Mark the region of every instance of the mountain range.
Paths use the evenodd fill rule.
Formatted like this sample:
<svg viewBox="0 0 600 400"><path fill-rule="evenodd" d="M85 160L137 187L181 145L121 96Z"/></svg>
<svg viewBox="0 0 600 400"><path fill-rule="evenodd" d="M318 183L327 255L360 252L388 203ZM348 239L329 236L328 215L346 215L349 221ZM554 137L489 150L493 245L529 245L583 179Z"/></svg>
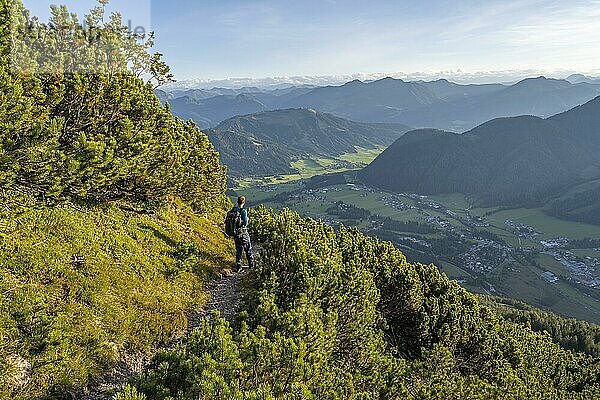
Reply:
<svg viewBox="0 0 600 400"><path fill-rule="evenodd" d="M594 85L586 82L573 84L566 80L558 80L539 77L526 79L508 87L503 87L498 90L472 96L435 103L399 116L397 120L412 126L419 127L435 128L462 132L495 118L523 115L533 115L544 118L562 112L591 100L600 94L600 85Z"/></svg>
<svg viewBox="0 0 600 400"><path fill-rule="evenodd" d="M600 78L595 78L591 77L581 74L573 74L564 79L574 84L580 83L599 84L600 84Z"/></svg>
<svg viewBox="0 0 600 400"><path fill-rule="evenodd" d="M309 108L358 122L398 123L410 126L433 128L462 132L493 118L529 114L541 117L547 117L587 102L600 94L600 85L591 78L572 76L573 83L567 80L548 79L543 77L526 79L513 85L491 84L462 85L442 79L428 82L422 81L406 82L399 79L388 78L367 82L355 80L340 86L315 87L308 85L268 90L252 87L233 89L214 88L210 89L176 90L170 93L162 92L156 93L162 101L169 101L174 114L184 119L194 119L201 128L214 127L226 119L239 115L271 110L294 108Z"/></svg>
<svg viewBox="0 0 600 400"><path fill-rule="evenodd" d="M205 128L214 126L220 122L235 116L255 113L268 110L267 106L252 95L243 93L235 95L220 95L204 99L197 99L193 98L188 95L169 100L172 112L179 117L186 120L190 119L194 120L199 127Z"/></svg>
<svg viewBox="0 0 600 400"><path fill-rule="evenodd" d="M343 75L306 76L287 76L255 78L195 79L179 80L164 86L165 90L169 92L193 89L205 89L209 90L216 87L231 88L255 87L263 90L271 90L295 86L310 85L316 87L332 85L340 85L356 79L366 82L374 81L387 77L392 77L412 81L432 81L444 78L459 83L466 83L483 84L491 82L516 82L528 76L534 76L547 74L552 72L533 69L526 70L500 71L481 71L470 73L462 71L426 72L410 73L398 72L376 73L358 73ZM573 76L583 76L585 75L573 73Z"/></svg>
<svg viewBox="0 0 600 400"><path fill-rule="evenodd" d="M287 109L240 116L226 120L213 129L205 130L220 156L222 163L228 167L230 174L237 176L244 175L261 176L292 173L296 172L291 166L292 161L318 156L333 157L346 153L356 152L357 147L370 149L389 145L411 128L398 124L379 124L357 123L310 109Z"/></svg>
<svg viewBox="0 0 600 400"><path fill-rule="evenodd" d="M372 185L397 192L414 192L426 194L453 193L464 193L487 205L529 205L543 202L555 214L560 211L571 219L586 220L593 214L600 215L600 195L593 200L594 193L600 193L600 96L592 101L563 113L544 119L532 116L524 116L496 119L483 124L463 134L429 129L414 130L401 137L370 164L359 173L359 177ZM573 196L590 200L574 202Z"/></svg>

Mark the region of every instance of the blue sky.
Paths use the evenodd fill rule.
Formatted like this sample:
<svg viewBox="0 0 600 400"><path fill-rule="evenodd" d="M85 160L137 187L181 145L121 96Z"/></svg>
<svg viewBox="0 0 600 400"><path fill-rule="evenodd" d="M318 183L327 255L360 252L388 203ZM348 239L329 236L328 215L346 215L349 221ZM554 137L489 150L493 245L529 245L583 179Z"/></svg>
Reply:
<svg viewBox="0 0 600 400"><path fill-rule="evenodd" d="M363 1L347 0L214 0L112 0L112 7L124 11L124 15L147 26L150 13L152 29L157 33L157 49L164 53L178 79L310 75L348 75L358 73L459 71L463 72L533 70L553 72L560 71L577 71L600 74L600 0L507 0L503 1L393 0ZM51 0L25 0L24 4L40 15ZM93 4L92 0L69 0L64 3L81 11Z"/></svg>

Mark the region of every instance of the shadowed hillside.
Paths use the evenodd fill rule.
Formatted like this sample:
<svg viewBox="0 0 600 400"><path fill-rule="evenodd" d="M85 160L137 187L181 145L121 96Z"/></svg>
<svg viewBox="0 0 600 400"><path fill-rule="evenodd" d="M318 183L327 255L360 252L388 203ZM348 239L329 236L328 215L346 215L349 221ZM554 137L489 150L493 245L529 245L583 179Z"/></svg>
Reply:
<svg viewBox="0 0 600 400"><path fill-rule="evenodd" d="M583 106L545 120L535 117L516 117L493 120L461 135L441 131L421 130L410 132L398 140L360 173L361 178L376 186L398 192L407 191L427 194L444 193L462 193L470 195L484 203L500 205L531 204L565 192L569 187L594 177L600 165L598 133L600 108L600 99L596 99Z"/></svg>
<svg viewBox="0 0 600 400"><path fill-rule="evenodd" d="M282 174L295 172L290 165L292 161L320 155L334 157L342 154L355 152L358 147L369 149L390 144L409 129L405 126L397 124L369 124L352 122L332 115L305 109L291 109L285 110L266 112L232 118L220 124L217 128L206 131L211 141L219 152L223 164L227 166L231 174L248 176Z"/></svg>

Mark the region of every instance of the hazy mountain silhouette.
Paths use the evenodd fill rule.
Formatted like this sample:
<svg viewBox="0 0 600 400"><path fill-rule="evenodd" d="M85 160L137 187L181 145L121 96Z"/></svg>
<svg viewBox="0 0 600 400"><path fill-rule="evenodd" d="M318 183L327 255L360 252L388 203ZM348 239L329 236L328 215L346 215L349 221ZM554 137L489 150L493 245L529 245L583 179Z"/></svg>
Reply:
<svg viewBox="0 0 600 400"><path fill-rule="evenodd" d="M356 80L341 86L331 86L314 89L310 92L288 102L285 106L294 107L313 108L323 112L328 112L346 118L358 121L371 122L390 122L403 112L416 109L439 101L438 97L425 86L415 82L405 82L398 79L386 78L378 81L366 83Z"/></svg>
<svg viewBox="0 0 600 400"><path fill-rule="evenodd" d="M548 117L589 101L600 94L600 85L594 85L586 82L573 84L568 81L541 77L527 79L510 86L497 84L475 85L460 85L443 79L430 82L406 82L399 79L387 78L370 82L353 81L340 86L313 87L304 86L273 90L263 90L251 87L238 89L215 88L210 90L198 89L169 93L168 98L174 113L183 119L192 118L203 128L213 127L229 117L269 110L296 108L309 108L329 113L354 121L388 123L399 123L411 126L449 130L457 132L468 130L490 119L528 114L543 117ZM165 94L157 94L162 102Z"/></svg>
<svg viewBox="0 0 600 400"><path fill-rule="evenodd" d="M450 130L458 132L463 131L495 118L523 115L533 115L541 117L547 117L567 110L590 100L600 94L600 86L586 83L572 84L565 80L548 79L543 77L526 79L511 86L479 95L443 102L438 102L414 111L399 116L395 121L418 127L426 127Z"/></svg>
<svg viewBox="0 0 600 400"><path fill-rule="evenodd" d="M463 85L451 82L445 79L439 79L439 80L427 82L425 81L419 81L417 82L432 91L439 99L448 101L462 99L468 97L488 94L499 91L507 87L501 84L473 84Z"/></svg>
<svg viewBox="0 0 600 400"><path fill-rule="evenodd" d="M226 119L239 115L254 113L267 110L269 108L253 96L248 94L241 94L237 95L221 95L201 100L196 100L188 96L180 97L169 101L173 114L183 119L193 119L201 128L205 128L213 126Z"/></svg>
<svg viewBox="0 0 600 400"><path fill-rule="evenodd" d="M566 78L564 78L568 81L574 84L582 83L595 84L600 84L600 78L593 78L586 76L582 74L573 74Z"/></svg>

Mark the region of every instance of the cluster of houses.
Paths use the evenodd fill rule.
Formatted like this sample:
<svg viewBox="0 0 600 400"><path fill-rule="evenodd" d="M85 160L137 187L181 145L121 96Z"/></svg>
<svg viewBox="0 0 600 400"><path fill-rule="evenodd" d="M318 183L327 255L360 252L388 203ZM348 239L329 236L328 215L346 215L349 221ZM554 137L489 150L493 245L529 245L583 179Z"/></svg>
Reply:
<svg viewBox="0 0 600 400"><path fill-rule="evenodd" d="M380 199L385 205L389 207L399 211L403 211L411 209L416 209L416 207L405 203L406 202L403 202L401 197L397 196L382 196Z"/></svg>
<svg viewBox="0 0 600 400"><path fill-rule="evenodd" d="M361 167L361 165L345 161L338 160L330 164L327 168L331 170L352 169L356 169Z"/></svg>
<svg viewBox="0 0 600 400"><path fill-rule="evenodd" d="M490 225L488 221L484 218L479 216L473 216L467 211L465 214L464 220L466 224L476 228L489 227Z"/></svg>
<svg viewBox="0 0 600 400"><path fill-rule="evenodd" d="M419 239L407 236L402 236L404 237L400 237L397 239L401 242L411 242L418 245L429 248L431 247L431 244L424 240Z"/></svg>
<svg viewBox="0 0 600 400"><path fill-rule="evenodd" d="M545 249L550 249L563 248L567 246L572 241L568 238L564 237L560 237L560 238L553 239L540 241L540 242Z"/></svg>
<svg viewBox="0 0 600 400"><path fill-rule="evenodd" d="M550 247L547 247L547 250L543 253L550 255L558 262L565 267L566 270L569 274L569 279L578 284L591 288L600 289L600 275L598 275L597 270L600 265L600 261L597 259L592 257L580 258L568 250Z"/></svg>
<svg viewBox="0 0 600 400"><path fill-rule="evenodd" d="M505 262L510 262L514 261L513 254L513 249L510 247L491 240L483 239L471 247L462 257L464 263L464 267L476 272L483 273L487 273L492 271Z"/></svg>
<svg viewBox="0 0 600 400"><path fill-rule="evenodd" d="M366 186L366 185L352 183L348 183L347 182L346 187L351 190L364 192L367 193L375 193L375 190Z"/></svg>
<svg viewBox="0 0 600 400"><path fill-rule="evenodd" d="M541 277L549 283L554 284L558 283L560 281L559 277L550 271L546 271L541 274Z"/></svg>
<svg viewBox="0 0 600 400"><path fill-rule="evenodd" d="M516 236L532 240L535 240L536 236L538 236L543 233L530 226L511 220L506 220L505 225L511 228L513 232Z"/></svg>
<svg viewBox="0 0 600 400"><path fill-rule="evenodd" d="M430 224L437 226L445 230L452 231L453 229L453 225L447 220L438 216L427 216L426 221Z"/></svg>
<svg viewBox="0 0 600 400"><path fill-rule="evenodd" d="M257 188L259 192L266 193L270 193L276 191L277 191L278 187L277 185L258 185Z"/></svg>

